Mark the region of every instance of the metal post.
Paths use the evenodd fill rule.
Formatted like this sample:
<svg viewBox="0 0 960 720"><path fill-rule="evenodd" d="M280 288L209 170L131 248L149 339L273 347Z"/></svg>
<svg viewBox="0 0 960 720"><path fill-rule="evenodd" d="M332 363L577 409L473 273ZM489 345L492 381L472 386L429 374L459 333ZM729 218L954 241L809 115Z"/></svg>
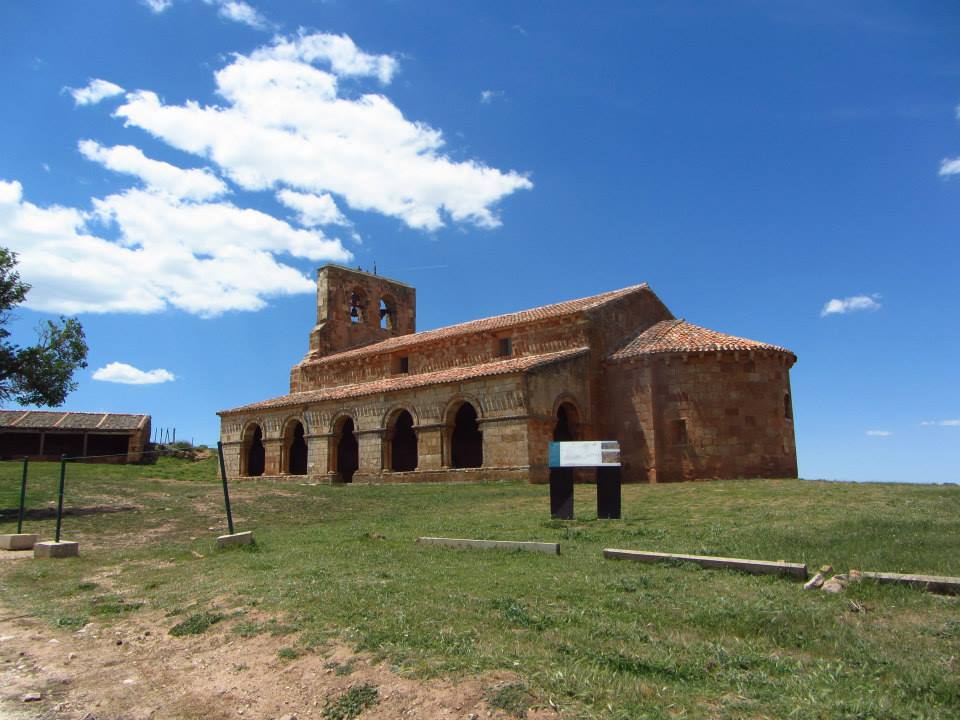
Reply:
<svg viewBox="0 0 960 720"><path fill-rule="evenodd" d="M17 530L17 534L21 534L25 508L25 499L28 471L28 457L24 455L23 462L23 467L18 516Z"/></svg>
<svg viewBox="0 0 960 720"><path fill-rule="evenodd" d="M555 519L573 519L574 499L573 467L551 467L549 471L551 516Z"/></svg>
<svg viewBox="0 0 960 720"><path fill-rule="evenodd" d="M64 491L65 475L67 457L64 453L61 457L61 463L59 484L58 493L58 500L56 521L55 542L59 543L61 535L62 511Z"/></svg>
<svg viewBox="0 0 960 720"><path fill-rule="evenodd" d="M234 529L228 488L227 477L226 473L222 445L222 441L217 442L220 468L222 479L225 504L228 524L229 534L234 535Z"/></svg>

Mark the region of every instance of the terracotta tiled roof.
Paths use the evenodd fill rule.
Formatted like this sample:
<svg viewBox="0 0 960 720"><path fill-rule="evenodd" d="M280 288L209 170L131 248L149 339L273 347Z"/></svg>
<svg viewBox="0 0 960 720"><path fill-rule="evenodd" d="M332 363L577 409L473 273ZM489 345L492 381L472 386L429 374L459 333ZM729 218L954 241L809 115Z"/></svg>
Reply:
<svg viewBox="0 0 960 720"><path fill-rule="evenodd" d="M611 301L649 287L644 283L587 297L502 315L480 319L427 331L398 336L372 344L333 354L305 362L325 364L359 357L387 352L449 338L479 332L499 330L530 322L577 313L592 309Z"/></svg>
<svg viewBox="0 0 960 720"><path fill-rule="evenodd" d="M0 410L0 429L7 428L42 430L112 430L137 430L150 418L146 415L123 414L117 413L91 413L19 410Z"/></svg>
<svg viewBox="0 0 960 720"><path fill-rule="evenodd" d="M650 327L611 355L611 359L616 360L633 356L663 353L692 352L709 352L730 350L745 351L775 351L793 355L792 352L782 347L738 337L711 330L689 323L682 319L674 319L659 322Z"/></svg>
<svg viewBox="0 0 960 720"><path fill-rule="evenodd" d="M278 408L332 400L340 400L374 394L398 391L431 385L458 382L483 377L524 372L553 363L571 359L584 355L590 350L586 346L574 349L495 361L467 367L455 367L432 372L410 375L398 375L365 383L294 393L220 412L221 414Z"/></svg>

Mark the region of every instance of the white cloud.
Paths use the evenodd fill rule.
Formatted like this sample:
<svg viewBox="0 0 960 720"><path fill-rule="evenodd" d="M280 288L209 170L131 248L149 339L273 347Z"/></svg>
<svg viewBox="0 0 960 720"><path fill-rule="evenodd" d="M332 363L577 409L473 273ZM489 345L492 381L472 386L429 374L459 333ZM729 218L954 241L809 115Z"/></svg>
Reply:
<svg viewBox="0 0 960 720"><path fill-rule="evenodd" d="M270 24L260 12L243 0L203 0L209 5L216 5L220 16L226 19L244 24L256 29L264 30L269 28Z"/></svg>
<svg viewBox="0 0 960 720"><path fill-rule="evenodd" d="M960 427L960 419L945 419L947 420L933 421L924 421L919 424L926 426Z"/></svg>
<svg viewBox="0 0 960 720"><path fill-rule="evenodd" d="M168 163L147 158L139 148L127 145L121 146L105 147L92 140L83 140L78 143L79 151L88 159L101 164L111 170L136 176L142 180L152 189L167 193L174 197L192 200L208 200L227 193L228 189L224 182L205 169L191 169L185 170Z"/></svg>
<svg viewBox="0 0 960 720"><path fill-rule="evenodd" d="M143 4L147 6L152 12L159 14L167 10L172 4L172 0L142 0Z"/></svg>
<svg viewBox="0 0 960 720"><path fill-rule="evenodd" d="M948 158L943 160L942 160L939 172L939 176L947 176L960 173L960 158L954 158L952 159Z"/></svg>
<svg viewBox="0 0 960 720"><path fill-rule="evenodd" d="M106 382L137 385L171 382L175 380L175 376L165 369L160 368L147 371L141 370L128 364L119 362L112 362L96 370L93 374L93 379Z"/></svg>
<svg viewBox="0 0 960 720"><path fill-rule="evenodd" d="M869 296L865 295L854 296L842 299L831 299L824 305L820 313L822 317L834 314L844 314L857 311L874 311L880 309L881 305L879 301L881 295L876 293Z"/></svg>
<svg viewBox="0 0 960 720"><path fill-rule="evenodd" d="M504 96L504 91L496 90L488 90L490 89L481 91L480 98L480 102L483 104L489 104L495 99Z"/></svg>
<svg viewBox="0 0 960 720"><path fill-rule="evenodd" d="M305 63L309 65L322 61L327 64L335 75L353 77L376 77L384 84L389 84L398 67L397 61L389 55L371 55L360 50L349 36L323 33L306 34L302 29L297 36L289 38L281 37L275 38L272 44L258 49L251 54L250 59L255 61L280 60Z"/></svg>
<svg viewBox="0 0 960 720"><path fill-rule="evenodd" d="M455 162L443 153L443 133L422 123L410 122L383 94L341 96L338 83L341 76L374 77L387 83L395 73L396 61L389 56L364 54L347 35L301 34L293 38L279 38L248 56L238 55L215 75L218 93L228 102L225 106L203 106L191 100L182 105L165 105L154 92L131 93L116 113L130 125L139 127L177 148L211 160L233 181L245 190L290 189L319 196L333 192L352 209L377 212L400 219L410 227L431 230L443 227L447 218L488 228L501 225L494 206L515 191L533 187L529 179L515 171L503 172L474 161ZM314 67L312 63L326 63L331 71Z"/></svg>
<svg viewBox="0 0 960 720"><path fill-rule="evenodd" d="M350 226L350 223L337 206L332 196L327 193L319 196L285 189L276 193L277 201L298 212L298 222L307 227L312 227L324 225L333 225Z"/></svg>
<svg viewBox="0 0 960 720"><path fill-rule="evenodd" d="M65 87L64 90L72 96L77 106L95 104L106 98L122 94L125 90L121 87L111 82L99 78L90 80L87 86L80 88Z"/></svg>
<svg viewBox="0 0 960 720"><path fill-rule="evenodd" d="M315 292L315 282L294 267L281 263L276 256L285 254L312 260L348 261L351 257L339 241L316 230L297 229L265 213L224 203L190 203L165 195L135 189L93 200L94 211L86 213L74 208L54 206L42 208L23 200L21 183L0 181L0 244L17 252L21 276L33 286L26 305L34 310L69 313L131 312L150 313L172 307L208 318L230 310L259 310L270 296ZM109 224L119 237L115 242L90 231L98 222Z"/></svg>
<svg viewBox="0 0 960 720"><path fill-rule="evenodd" d="M867 436L876 437L888 437L894 434L890 431L884 430L869 430L865 432Z"/></svg>

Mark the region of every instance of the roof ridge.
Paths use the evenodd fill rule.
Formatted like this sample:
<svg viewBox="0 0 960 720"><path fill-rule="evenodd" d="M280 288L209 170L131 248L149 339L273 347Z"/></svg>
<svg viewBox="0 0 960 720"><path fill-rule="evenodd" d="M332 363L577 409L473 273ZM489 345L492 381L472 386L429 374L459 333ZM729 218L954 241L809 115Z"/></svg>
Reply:
<svg viewBox="0 0 960 720"><path fill-rule="evenodd" d="M584 297L571 299L497 315L480 318L431 329L389 338L370 344L348 349L314 359L305 359L301 364L312 363L325 364L345 359L433 341L438 339L487 328L477 328L478 325L493 324L492 330L513 325L510 321L514 317L544 311L555 311L566 305L584 303L566 311L559 311L558 315L573 314L591 310L605 303L634 291L649 289L649 284L641 283ZM535 322L544 318L531 316L527 318L517 318L514 323Z"/></svg>

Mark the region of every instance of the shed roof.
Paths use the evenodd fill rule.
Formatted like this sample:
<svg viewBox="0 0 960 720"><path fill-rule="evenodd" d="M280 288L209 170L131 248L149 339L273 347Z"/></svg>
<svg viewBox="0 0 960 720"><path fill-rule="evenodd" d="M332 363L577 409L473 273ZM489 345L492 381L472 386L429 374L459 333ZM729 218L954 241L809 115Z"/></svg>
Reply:
<svg viewBox="0 0 960 720"><path fill-rule="evenodd" d="M612 354L610 359L617 360L642 355L668 353L731 351L771 351L785 353L793 356L792 352L783 347L726 334L698 326L681 319L674 319L659 322L648 328Z"/></svg>
<svg viewBox="0 0 960 720"><path fill-rule="evenodd" d="M18 410L0 410L0 430L9 429L47 431L134 431L143 427L150 419L149 415L135 414Z"/></svg>
<svg viewBox="0 0 960 720"><path fill-rule="evenodd" d="M458 382L482 377L525 372L551 364L579 357L589 352L587 346L567 350L495 361L466 367L454 367L431 372L409 375L397 375L369 382L288 394L271 399L223 411L217 414L223 414L280 408L332 400L338 400L409 389L431 385Z"/></svg>

